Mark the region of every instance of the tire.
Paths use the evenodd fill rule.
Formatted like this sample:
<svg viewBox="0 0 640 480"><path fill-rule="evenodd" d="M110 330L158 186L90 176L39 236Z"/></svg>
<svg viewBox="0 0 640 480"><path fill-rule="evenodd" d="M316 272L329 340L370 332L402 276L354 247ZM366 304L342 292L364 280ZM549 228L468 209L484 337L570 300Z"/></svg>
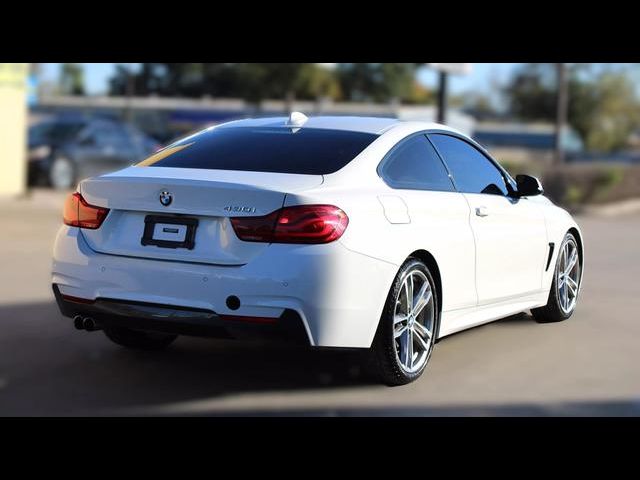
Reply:
<svg viewBox="0 0 640 480"><path fill-rule="evenodd" d="M374 372L382 382L390 386L404 385L413 382L422 375L431 356L433 349L439 312L437 293L432 276L427 266L418 259L409 258L400 269L389 293L370 353ZM413 281L412 309L407 302L407 290L410 281ZM424 304L416 316L415 310L422 299ZM412 354L410 362L408 354ZM424 295L420 297L424 289Z"/></svg>
<svg viewBox="0 0 640 480"><path fill-rule="evenodd" d="M577 304L581 279L582 260L576 239L570 232L565 237L558 252L558 257L556 263L552 284L549 295L547 304L543 307L531 309L531 312L536 321L540 323L552 323L566 320L571 317ZM574 264L569 273L572 283L562 279L566 277L567 262ZM571 257L575 251L575 262L570 258L566 258L568 253L569 257Z"/></svg>
<svg viewBox="0 0 640 480"><path fill-rule="evenodd" d="M74 188L76 181L76 168L73 162L69 159L65 157L56 157L51 164L48 173L48 177L49 185L56 190L68 190Z"/></svg>
<svg viewBox="0 0 640 480"><path fill-rule="evenodd" d="M104 329L104 334L113 342L121 346L133 349L144 350L161 350L167 348L177 337L177 335L166 334L151 332L145 332L133 330L121 327L109 327Z"/></svg>

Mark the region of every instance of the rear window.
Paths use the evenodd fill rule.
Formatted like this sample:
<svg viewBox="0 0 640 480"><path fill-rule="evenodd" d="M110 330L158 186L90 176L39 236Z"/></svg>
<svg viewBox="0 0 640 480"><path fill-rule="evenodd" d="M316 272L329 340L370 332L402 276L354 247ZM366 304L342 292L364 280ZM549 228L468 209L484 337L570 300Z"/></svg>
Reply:
<svg viewBox="0 0 640 480"><path fill-rule="evenodd" d="M279 128L224 127L204 131L175 143L153 155L136 166L142 166L270 172L317 175L330 174L344 167L376 139L378 135L368 133L323 129L303 128L299 129Z"/></svg>

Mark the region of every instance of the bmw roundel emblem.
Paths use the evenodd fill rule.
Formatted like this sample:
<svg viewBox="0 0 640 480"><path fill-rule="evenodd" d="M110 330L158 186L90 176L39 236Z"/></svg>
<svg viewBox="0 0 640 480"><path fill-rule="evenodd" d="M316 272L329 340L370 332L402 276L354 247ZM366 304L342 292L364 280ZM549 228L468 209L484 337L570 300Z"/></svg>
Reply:
<svg viewBox="0 0 640 480"><path fill-rule="evenodd" d="M173 200L173 196L170 192L166 191L162 191L160 194L159 199L161 204L166 207L170 205L171 204Z"/></svg>

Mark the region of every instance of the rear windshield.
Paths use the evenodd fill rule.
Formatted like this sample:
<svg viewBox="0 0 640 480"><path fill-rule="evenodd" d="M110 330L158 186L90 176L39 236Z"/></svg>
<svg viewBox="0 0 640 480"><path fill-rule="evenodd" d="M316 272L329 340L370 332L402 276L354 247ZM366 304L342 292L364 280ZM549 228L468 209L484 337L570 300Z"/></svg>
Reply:
<svg viewBox="0 0 640 480"><path fill-rule="evenodd" d="M150 157L136 166L144 166L232 170L320 175L333 173L345 166L379 136L368 133L323 129L303 128L299 129L279 128L224 127L207 130L173 144Z"/></svg>

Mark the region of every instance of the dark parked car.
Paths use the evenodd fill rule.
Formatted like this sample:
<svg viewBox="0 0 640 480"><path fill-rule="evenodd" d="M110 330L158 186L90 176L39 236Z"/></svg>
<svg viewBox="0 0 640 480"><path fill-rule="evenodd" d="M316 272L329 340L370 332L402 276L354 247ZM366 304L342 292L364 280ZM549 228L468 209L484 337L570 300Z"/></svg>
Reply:
<svg viewBox="0 0 640 480"><path fill-rule="evenodd" d="M72 189L80 179L123 168L136 162L158 149L160 145L153 139L132 126L112 120L99 118L95 119L69 118L61 117L33 125L28 131L29 184L40 184L45 183L57 189Z"/></svg>

